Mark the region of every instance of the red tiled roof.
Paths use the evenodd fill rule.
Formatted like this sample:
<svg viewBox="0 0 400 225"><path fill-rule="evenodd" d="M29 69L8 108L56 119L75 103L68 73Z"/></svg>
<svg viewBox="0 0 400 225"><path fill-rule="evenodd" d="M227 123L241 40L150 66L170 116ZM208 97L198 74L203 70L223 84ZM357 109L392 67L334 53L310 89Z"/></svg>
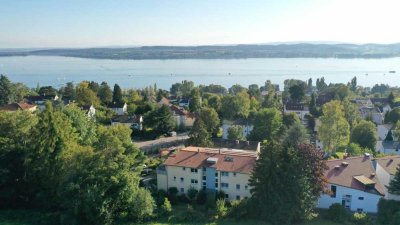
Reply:
<svg viewBox="0 0 400 225"><path fill-rule="evenodd" d="M234 172L247 174L251 173L256 163L257 155L255 152L240 150L215 149L194 147L187 147L168 157L164 164L168 166L175 166L193 168L210 167L214 168L219 171ZM207 163L207 158L217 158L218 160L215 164L211 164ZM232 160L226 160L227 157Z"/></svg>
<svg viewBox="0 0 400 225"><path fill-rule="evenodd" d="M373 167L371 159L368 157L349 157L351 158L336 160L330 160L326 162L329 168L324 175L327 177L329 183L338 185L358 190L365 191L366 189L365 185L355 178L360 176L364 176L369 179L375 182L374 188L377 194L384 195L384 189L377 178Z"/></svg>
<svg viewBox="0 0 400 225"><path fill-rule="evenodd" d="M385 170L390 174L393 175L397 172L397 169L400 165L400 155L395 155L397 156L388 156L376 159L377 163Z"/></svg>
<svg viewBox="0 0 400 225"><path fill-rule="evenodd" d="M23 110L28 110L36 106L31 104L25 103L12 103L10 104L5 105L2 107L0 107L0 110L12 111Z"/></svg>

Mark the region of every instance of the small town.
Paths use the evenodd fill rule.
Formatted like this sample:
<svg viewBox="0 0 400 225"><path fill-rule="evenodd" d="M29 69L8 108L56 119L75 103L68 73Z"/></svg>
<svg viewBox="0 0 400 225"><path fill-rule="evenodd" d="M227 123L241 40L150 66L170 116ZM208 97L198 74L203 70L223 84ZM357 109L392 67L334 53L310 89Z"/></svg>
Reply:
<svg viewBox="0 0 400 225"><path fill-rule="evenodd" d="M1 206L23 207L45 209L49 220L60 218L71 223L87 224L110 223L166 221L178 223L224 221L229 224L249 219L281 224L299 223L309 221L360 224L398 224L400 212L400 88L381 84L368 88L358 85L356 76L346 84L326 84L323 76L315 81L290 79L284 81L284 88L267 80L261 88L256 84L245 87L238 84L227 89L220 85L198 85L186 80L171 86L170 90L157 89L157 84L141 89L121 89L117 83L112 88L105 82L84 81L75 85L70 82L58 89L51 86L28 87L21 83L12 83L5 74L0 77L0 112L2 191Z"/></svg>

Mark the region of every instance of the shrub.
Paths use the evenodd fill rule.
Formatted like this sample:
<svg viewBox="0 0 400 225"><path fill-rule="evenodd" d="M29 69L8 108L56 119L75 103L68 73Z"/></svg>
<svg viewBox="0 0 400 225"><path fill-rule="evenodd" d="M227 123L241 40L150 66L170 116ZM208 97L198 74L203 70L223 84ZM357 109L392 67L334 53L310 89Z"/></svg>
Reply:
<svg viewBox="0 0 400 225"><path fill-rule="evenodd" d="M218 199L216 203L216 212L215 219L219 219L225 217L227 213L227 207L225 205L225 200L223 199Z"/></svg>
<svg viewBox="0 0 400 225"><path fill-rule="evenodd" d="M186 194L181 193L183 194L179 195L179 202L184 203L190 203L190 199L186 196Z"/></svg>
<svg viewBox="0 0 400 225"><path fill-rule="evenodd" d="M348 213L346 209L340 204L339 203L335 203L330 206L325 215L326 219L336 222L345 222L348 218Z"/></svg>
<svg viewBox="0 0 400 225"><path fill-rule="evenodd" d="M354 213L351 218L351 220L354 224L359 225L368 225L372 224L372 220L367 214L363 213Z"/></svg>
<svg viewBox="0 0 400 225"><path fill-rule="evenodd" d="M161 206L164 202L164 200L167 195L167 193L163 190L154 190L152 194L153 197L157 206Z"/></svg>
<svg viewBox="0 0 400 225"><path fill-rule="evenodd" d="M200 190L197 195L196 200L197 204L198 204L202 205L206 203L207 199L207 196L206 191L202 190Z"/></svg>
<svg viewBox="0 0 400 225"><path fill-rule="evenodd" d="M216 193L216 197L215 200L222 199L224 200L225 198L225 192L223 191L219 191Z"/></svg>
<svg viewBox="0 0 400 225"><path fill-rule="evenodd" d="M171 203L172 204L176 204L178 203L177 192L178 194L178 189L175 187L170 187L168 190L168 194L167 192L169 200Z"/></svg>
<svg viewBox="0 0 400 225"><path fill-rule="evenodd" d="M241 200L236 200L231 202L231 206L228 211L228 216L237 220L244 218L248 216L248 207L249 209L248 201L245 199Z"/></svg>
<svg viewBox="0 0 400 225"><path fill-rule="evenodd" d="M168 216L170 215L172 211L172 207L170 201L169 202L168 198L164 198L164 202L162 206L161 207L161 214L164 216Z"/></svg>
<svg viewBox="0 0 400 225"><path fill-rule="evenodd" d="M173 220L180 223L185 222L191 222L198 221L203 219L203 217L198 211L194 210L192 206L190 205L188 205L185 211L183 211L179 213L174 217L171 219Z"/></svg>
<svg viewBox="0 0 400 225"><path fill-rule="evenodd" d="M190 200L193 201L196 197L198 193L198 190L192 187L191 186L188 190L188 194L187 194Z"/></svg>

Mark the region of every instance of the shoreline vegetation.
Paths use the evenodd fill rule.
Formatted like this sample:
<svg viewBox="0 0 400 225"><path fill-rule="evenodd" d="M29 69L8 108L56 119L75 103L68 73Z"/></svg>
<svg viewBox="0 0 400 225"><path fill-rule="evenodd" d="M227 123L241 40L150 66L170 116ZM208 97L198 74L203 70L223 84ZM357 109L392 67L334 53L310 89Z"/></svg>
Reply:
<svg viewBox="0 0 400 225"><path fill-rule="evenodd" d="M108 48L104 47L94 48L67 48L23 50L0 49L0 57L21 56L59 56L83 58L104 59L131 59L135 60L156 59L235 59L258 58L354 58L385 58L400 57L400 44L365 44L361 45L351 44L319 44L301 43L299 44L258 44L228 45L220 46L216 45L202 46L155 46Z"/></svg>

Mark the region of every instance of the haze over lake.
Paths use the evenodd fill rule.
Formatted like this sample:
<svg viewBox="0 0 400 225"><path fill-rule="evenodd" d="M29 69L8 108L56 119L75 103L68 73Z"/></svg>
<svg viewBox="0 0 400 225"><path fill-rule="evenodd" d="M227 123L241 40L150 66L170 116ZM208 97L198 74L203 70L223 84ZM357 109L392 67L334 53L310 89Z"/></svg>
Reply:
<svg viewBox="0 0 400 225"><path fill-rule="evenodd" d="M16 57L0 57L0 74L5 74L14 82L22 82L34 88L38 83L42 86L47 85L58 87L70 81L77 83L84 80L96 81L98 82L105 81L112 85L117 82L122 88L141 88L156 83L159 88L169 89L171 84L185 80L190 80L198 84L220 84L226 87L236 84L247 86L252 83L262 85L267 79L282 86L285 79L297 79L306 80L311 77L314 83L317 78L324 76L327 83L347 83L352 77L357 76L359 85L370 86L379 83L384 83L393 86L400 86L400 58L370 59L305 58L274 58L240 59L195 59L173 60L116 60L92 59L51 56L32 56ZM389 73L389 71L396 71L396 73Z"/></svg>

